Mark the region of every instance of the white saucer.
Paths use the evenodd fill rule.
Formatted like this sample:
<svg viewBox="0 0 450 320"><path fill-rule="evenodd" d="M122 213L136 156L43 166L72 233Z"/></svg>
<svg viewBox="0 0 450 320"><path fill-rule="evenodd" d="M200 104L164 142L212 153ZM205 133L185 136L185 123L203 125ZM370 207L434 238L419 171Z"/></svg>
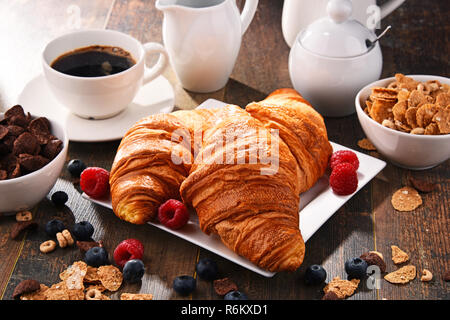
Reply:
<svg viewBox="0 0 450 320"><path fill-rule="evenodd" d="M116 140L121 139L128 129L138 120L146 116L157 113L168 113L172 111L174 107L174 94L172 86L166 78L160 76L142 87L129 107L119 114L111 118L102 120L90 120L81 118L71 113L54 98L47 86L44 76L41 74L29 82L24 88L18 98L18 104L22 105L25 111L37 116L45 116L57 120L66 121L67 129L69 140L79 142L99 142Z"/></svg>

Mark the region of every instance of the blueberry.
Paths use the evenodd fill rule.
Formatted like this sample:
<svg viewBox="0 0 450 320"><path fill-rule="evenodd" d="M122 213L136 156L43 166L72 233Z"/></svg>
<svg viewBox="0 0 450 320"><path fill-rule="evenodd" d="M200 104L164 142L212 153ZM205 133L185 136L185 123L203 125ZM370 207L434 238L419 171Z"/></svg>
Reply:
<svg viewBox="0 0 450 320"><path fill-rule="evenodd" d="M345 262L345 270L348 275L349 280L350 279L354 279L355 278L360 279L367 275L366 274L366 273L368 266L367 262L360 258L351 258Z"/></svg>
<svg viewBox="0 0 450 320"><path fill-rule="evenodd" d="M77 240L83 241L87 241L90 240L94 232L94 228L90 222L86 221L82 221L77 223L73 225L72 231L73 235L77 238Z"/></svg>
<svg viewBox="0 0 450 320"><path fill-rule="evenodd" d="M62 191L56 191L56 192L52 194L51 199L54 204L58 206L63 206L68 200L68 196L66 192Z"/></svg>
<svg viewBox="0 0 450 320"><path fill-rule="evenodd" d="M324 282L327 276L326 270L321 266L316 264L309 266L306 270L304 279L307 285L315 285L320 284Z"/></svg>
<svg viewBox="0 0 450 320"><path fill-rule="evenodd" d="M218 272L218 268L216 263L214 260L207 258L202 258L204 259L200 259L196 266L196 270L199 277L205 280L212 280L216 279Z"/></svg>
<svg viewBox="0 0 450 320"><path fill-rule="evenodd" d="M186 275L176 277L173 281L173 289L179 294L183 296L189 295L191 293L196 289L196 281L193 277Z"/></svg>
<svg viewBox="0 0 450 320"><path fill-rule="evenodd" d="M48 221L45 226L45 230L46 234L50 237L56 237L56 233L61 232L66 228L64 224L61 220L55 219Z"/></svg>
<svg viewBox="0 0 450 320"><path fill-rule="evenodd" d="M84 169L86 169L86 166L83 161L82 161L78 159L72 159L68 164L67 168L71 175L75 177L80 177L81 174Z"/></svg>
<svg viewBox="0 0 450 320"><path fill-rule="evenodd" d="M106 265L109 264L108 255L107 251L104 248L100 247L92 247L86 252L84 261L90 266L94 267L98 267L102 265Z"/></svg>
<svg viewBox="0 0 450 320"><path fill-rule="evenodd" d="M123 269L123 280L130 283L135 283L139 282L142 278L144 274L145 270L144 263L139 259L133 259L126 262Z"/></svg>
<svg viewBox="0 0 450 320"><path fill-rule="evenodd" d="M239 291L230 291L224 296L224 300L248 300L248 297L243 293Z"/></svg>

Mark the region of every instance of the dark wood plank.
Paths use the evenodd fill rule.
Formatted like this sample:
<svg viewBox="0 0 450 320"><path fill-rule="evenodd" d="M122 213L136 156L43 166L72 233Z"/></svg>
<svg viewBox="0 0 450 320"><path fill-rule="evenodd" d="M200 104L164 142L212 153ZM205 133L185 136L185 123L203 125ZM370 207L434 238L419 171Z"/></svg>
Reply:
<svg viewBox="0 0 450 320"><path fill-rule="evenodd" d="M288 67L289 46L285 42L282 34L281 25L281 17L283 1L259 1L258 8L253 20L243 37L240 52L231 77L237 81L241 82L254 89L268 94L274 90L284 87L292 87L289 76ZM238 1L239 7L243 7L244 1Z"/></svg>

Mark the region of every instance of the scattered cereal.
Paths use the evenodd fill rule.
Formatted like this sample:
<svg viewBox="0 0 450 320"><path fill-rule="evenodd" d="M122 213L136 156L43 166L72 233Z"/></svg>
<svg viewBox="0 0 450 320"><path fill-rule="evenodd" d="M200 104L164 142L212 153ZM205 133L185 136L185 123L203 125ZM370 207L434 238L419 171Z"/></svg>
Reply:
<svg viewBox="0 0 450 320"><path fill-rule="evenodd" d="M432 280L433 276L433 274L427 269L423 269L421 278L419 279L423 282L428 282Z"/></svg>
<svg viewBox="0 0 450 320"><path fill-rule="evenodd" d="M95 241L78 241L77 239L76 244L77 246L83 254L87 252L90 248L95 247L101 247L103 246L102 241L97 242Z"/></svg>
<svg viewBox="0 0 450 320"><path fill-rule="evenodd" d="M110 265L105 265L107 266L100 266L97 271L101 283L107 290L112 291L117 291L121 285L123 280L123 278L122 274L118 268L114 266Z"/></svg>
<svg viewBox="0 0 450 320"><path fill-rule="evenodd" d="M13 298L15 299L19 298L24 294L31 293L36 291L40 289L40 283L37 281L32 279L28 279L20 282L15 288L13 292Z"/></svg>
<svg viewBox="0 0 450 320"><path fill-rule="evenodd" d="M72 246L74 243L74 241L70 232L68 229L66 229L62 231L62 235L66 241L66 242L68 246Z"/></svg>
<svg viewBox="0 0 450 320"><path fill-rule="evenodd" d="M238 290L237 286L231 279L227 278L222 278L224 279L217 279L213 281L214 288L216 293L219 295L223 296L227 294L227 293L231 291Z"/></svg>
<svg viewBox="0 0 450 320"><path fill-rule="evenodd" d="M322 298L322 300L341 300L341 298L339 298L337 294L333 291L328 291Z"/></svg>
<svg viewBox="0 0 450 320"><path fill-rule="evenodd" d="M396 210L401 211L411 211L419 207L422 203L422 199L416 189L409 187L403 187L395 192L392 196L391 203Z"/></svg>
<svg viewBox="0 0 450 320"><path fill-rule="evenodd" d="M392 261L396 264L400 264L408 261L409 259L409 255L398 247L399 246L391 245L392 255Z"/></svg>
<svg viewBox="0 0 450 320"><path fill-rule="evenodd" d="M56 242L52 240L48 240L42 243L41 242L40 248L39 246L41 252L44 253L48 253L53 251L56 247Z"/></svg>
<svg viewBox="0 0 450 320"><path fill-rule="evenodd" d="M338 298L343 299L350 296L354 293L358 286L360 281L359 279L345 280L340 279L340 277L335 277L334 279L325 286L323 290L325 294L326 294L331 291L335 293L338 297Z"/></svg>
<svg viewBox="0 0 450 320"><path fill-rule="evenodd" d="M20 222L33 220L32 219L32 213L29 211L19 211L21 212L17 212L15 216L16 220L16 221Z"/></svg>
<svg viewBox="0 0 450 320"><path fill-rule="evenodd" d="M153 299L153 295L152 294L136 293L122 293L120 296L120 300L151 300Z"/></svg>
<svg viewBox="0 0 450 320"><path fill-rule="evenodd" d="M46 298L46 300L69 300L70 298L65 285L64 281L54 284L44 292L44 294Z"/></svg>
<svg viewBox="0 0 450 320"><path fill-rule="evenodd" d="M415 279L416 275L416 267L412 265L408 265L399 269L384 276L384 279L391 283L398 284L403 284L407 283L412 280Z"/></svg>
<svg viewBox="0 0 450 320"><path fill-rule="evenodd" d="M383 274L386 270L386 265L381 254L377 253L374 252L374 251L371 251L364 253L359 257L363 260L367 262L366 263L370 266L373 265L377 265L380 269L380 270Z"/></svg>
<svg viewBox="0 0 450 320"><path fill-rule="evenodd" d="M102 295L102 291L101 291L96 288L91 288L85 292L85 299L88 300L110 300L110 298L103 294Z"/></svg>
<svg viewBox="0 0 450 320"><path fill-rule="evenodd" d="M67 241L61 232L57 232L59 233L56 233L56 236L59 246L62 248L66 247L68 245Z"/></svg>
<svg viewBox="0 0 450 320"><path fill-rule="evenodd" d="M20 297L21 300L46 300L45 292L48 288L46 285L42 284L40 284L40 289L31 293L22 294Z"/></svg>
<svg viewBox="0 0 450 320"><path fill-rule="evenodd" d="M33 288L34 291L20 294L16 292L15 296L20 296L20 300L110 300L110 298L102 293L107 290L112 291L117 291L122 282L122 274L119 269L111 265L96 268L89 266L83 261L77 261L60 273L59 277L62 281L58 283L54 284L50 287L37 283Z"/></svg>
<svg viewBox="0 0 450 320"><path fill-rule="evenodd" d="M87 270L87 265L85 262L81 261L76 261L64 271L59 275L60 279L64 281L65 281L66 285L68 289L84 289L83 280L86 274Z"/></svg>
<svg viewBox="0 0 450 320"><path fill-rule="evenodd" d="M371 141L366 138L360 139L357 143L359 147L365 150L371 151L375 151L376 149L376 148L372 143Z"/></svg>
<svg viewBox="0 0 450 320"><path fill-rule="evenodd" d="M100 283L100 279L97 272L98 269L96 267L88 266L87 265L87 270L85 276L83 280L86 283Z"/></svg>

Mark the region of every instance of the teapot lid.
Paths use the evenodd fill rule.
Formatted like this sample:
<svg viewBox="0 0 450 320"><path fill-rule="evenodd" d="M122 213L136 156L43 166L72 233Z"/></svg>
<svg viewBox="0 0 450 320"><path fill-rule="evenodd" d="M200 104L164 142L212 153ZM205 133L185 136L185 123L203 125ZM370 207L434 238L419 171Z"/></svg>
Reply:
<svg viewBox="0 0 450 320"><path fill-rule="evenodd" d="M367 40L373 41L377 38L373 32L351 17L352 11L352 4L350 0L330 0L327 5L327 12L328 16L321 18L314 22L301 32L297 40L305 48L317 54L329 57L340 58L357 56L368 52L370 48L367 44Z"/></svg>

